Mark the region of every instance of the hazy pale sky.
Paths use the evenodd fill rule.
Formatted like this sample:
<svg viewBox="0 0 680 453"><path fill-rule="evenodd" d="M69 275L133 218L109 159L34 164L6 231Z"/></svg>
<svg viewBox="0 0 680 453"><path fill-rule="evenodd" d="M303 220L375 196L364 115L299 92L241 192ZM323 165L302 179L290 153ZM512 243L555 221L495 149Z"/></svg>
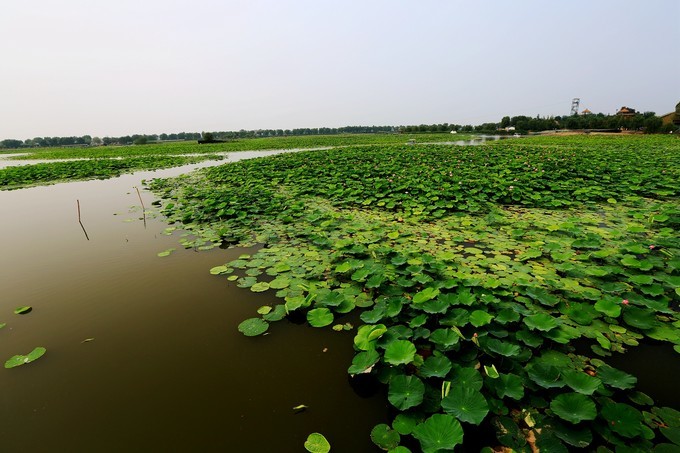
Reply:
<svg viewBox="0 0 680 453"><path fill-rule="evenodd" d="M680 0L571 0L567 1L519 0L514 1L284 0L53 0L3 1L0 5L0 139L80 135L105 136L181 132L358 125L394 125L442 123L475 124L500 121L502 115L568 115L572 98L581 97L581 109L613 114L623 104L642 111L671 112L680 98Z"/></svg>

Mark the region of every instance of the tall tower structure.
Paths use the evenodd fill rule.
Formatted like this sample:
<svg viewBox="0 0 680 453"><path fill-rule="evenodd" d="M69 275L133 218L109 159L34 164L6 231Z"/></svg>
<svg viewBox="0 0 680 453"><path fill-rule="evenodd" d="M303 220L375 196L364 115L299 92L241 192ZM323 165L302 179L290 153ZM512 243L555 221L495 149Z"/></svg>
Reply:
<svg viewBox="0 0 680 453"><path fill-rule="evenodd" d="M578 113L579 106L580 102L580 98L574 98L572 99L571 110L570 115L577 115Z"/></svg>

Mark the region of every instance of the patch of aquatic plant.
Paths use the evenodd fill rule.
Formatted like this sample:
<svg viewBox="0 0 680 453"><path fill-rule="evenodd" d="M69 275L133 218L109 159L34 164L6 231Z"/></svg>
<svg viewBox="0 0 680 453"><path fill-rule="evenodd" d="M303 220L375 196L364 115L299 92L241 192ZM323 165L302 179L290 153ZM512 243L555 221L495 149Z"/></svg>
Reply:
<svg viewBox="0 0 680 453"><path fill-rule="evenodd" d="M680 413L670 408L656 407L650 397L635 390L636 377L607 365L607 358L645 341L668 342L680 353L680 319L677 312L680 286L679 144L668 140L598 141L594 148L584 141L564 139L533 147L526 143L504 143L472 148L410 148L381 147L296 154L228 165L188 177L152 183L166 198L164 213L197 235L192 245L212 246L222 241L242 245L265 243L265 248L210 270L256 292L273 291L281 303L258 308L256 316L242 322L238 329L249 336L268 332L269 324L300 312L310 325L347 333L346 316L358 309L362 325L349 328L356 353L347 373L373 376L387 386L389 402L399 414L388 424L376 425L370 436L383 450L408 451L402 444L416 443L424 451L448 451L463 443L468 433L480 428L497 434L487 445L518 450L566 451L577 448L644 451L678 440Z"/></svg>
<svg viewBox="0 0 680 453"><path fill-rule="evenodd" d="M4 368L8 369L17 367L26 364L30 363L45 355L46 349L42 347L36 347L35 349L26 355L16 355L7 360L4 365Z"/></svg>
<svg viewBox="0 0 680 453"><path fill-rule="evenodd" d="M220 157L213 155L189 157L173 157L153 156L118 159L98 159L43 163L31 165L13 166L0 169L0 189L4 190L25 187L33 185L48 184L65 181L92 179L105 179L118 176L122 174L140 170L147 170L165 168L189 164L209 159L216 159Z"/></svg>
<svg viewBox="0 0 680 453"><path fill-rule="evenodd" d="M343 135L331 135L253 138L232 140L223 143L205 144L199 145L196 141L186 142L171 142L138 146L108 146L92 147L42 148L21 150L25 155L14 157L19 160L28 159L104 158L194 154L218 153L253 150L295 149L380 144L403 144L413 139L417 143L436 142L471 139L471 136L442 134L345 134Z"/></svg>

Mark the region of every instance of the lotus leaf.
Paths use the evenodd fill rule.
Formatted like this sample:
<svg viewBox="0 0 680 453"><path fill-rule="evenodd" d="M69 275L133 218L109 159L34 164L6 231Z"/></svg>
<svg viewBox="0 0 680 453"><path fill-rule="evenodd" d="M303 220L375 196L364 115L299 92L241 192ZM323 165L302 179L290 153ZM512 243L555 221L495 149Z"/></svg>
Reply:
<svg viewBox="0 0 680 453"><path fill-rule="evenodd" d="M378 424L372 430L370 436L374 444L384 450L391 450L397 447L400 442L400 434L385 424Z"/></svg>
<svg viewBox="0 0 680 453"><path fill-rule="evenodd" d="M463 367L456 367L452 374L452 385L458 387L470 388L476 390L481 390L483 383L483 379L479 371L473 368Z"/></svg>
<svg viewBox="0 0 680 453"><path fill-rule="evenodd" d="M600 379L590 376L584 372L573 370L567 370L562 373L562 378L567 385L576 392L591 396L600 386L602 382Z"/></svg>
<svg viewBox="0 0 680 453"><path fill-rule="evenodd" d="M514 374L499 374L498 378L491 381L496 393L499 398L509 397L516 400L521 399L524 395L524 388L523 383L520 377Z"/></svg>
<svg viewBox="0 0 680 453"><path fill-rule="evenodd" d="M15 308L14 313L15 314L24 314L28 313L32 311L32 307L30 306L23 306Z"/></svg>
<svg viewBox="0 0 680 453"><path fill-rule="evenodd" d="M626 404L620 403L610 403L603 406L600 413L603 418L609 422L609 428L621 436L629 438L634 437L641 433L642 425L642 414L636 409Z"/></svg>
<svg viewBox="0 0 680 453"><path fill-rule="evenodd" d="M313 309L307 312L307 320L312 327L324 327L329 325L333 323L334 317L331 311L327 308L316 308L318 309Z"/></svg>
<svg viewBox="0 0 680 453"><path fill-rule="evenodd" d="M413 431L413 435L420 443L423 453L436 453L442 451L452 450L457 445L461 444L463 440L463 429L459 422L453 416L445 414L434 414L424 422L416 426Z"/></svg>
<svg viewBox="0 0 680 453"><path fill-rule="evenodd" d="M414 344L407 340L395 340L388 344L385 349L384 358L387 363L394 365L398 365L411 363L414 360L416 352L416 348Z"/></svg>
<svg viewBox="0 0 680 453"><path fill-rule="evenodd" d="M593 438L592 433L588 427L577 427L558 422L556 421L553 425L553 432L555 436L570 445L579 448L584 448L591 444Z"/></svg>
<svg viewBox="0 0 680 453"><path fill-rule="evenodd" d="M559 417L571 423L575 424L585 420L594 420L597 414L595 403L587 396L577 393L564 393L557 396L550 404L550 409Z"/></svg>
<svg viewBox="0 0 680 453"><path fill-rule="evenodd" d="M306 450L311 453L327 453L331 450L331 446L327 439L323 435L319 433L311 433L308 437L304 444Z"/></svg>
<svg viewBox="0 0 680 453"><path fill-rule="evenodd" d="M534 315L527 316L522 320L529 328L542 331L549 331L555 328L559 325L558 320L547 314L543 313L538 313Z"/></svg>
<svg viewBox="0 0 680 453"><path fill-rule="evenodd" d="M268 330L269 326L267 322L260 318L250 318L245 320L239 324L238 329L241 332L246 336L256 336L262 334Z"/></svg>
<svg viewBox="0 0 680 453"><path fill-rule="evenodd" d="M41 357L46 353L46 349L43 347L37 347L26 355L16 355L12 357L6 361L4 367L7 369L12 368L26 364L34 361Z"/></svg>
<svg viewBox="0 0 680 453"><path fill-rule="evenodd" d="M488 404L481 392L472 388L467 388L460 386L455 386L446 397L442 399L441 404L444 411L455 416L461 421L467 422L478 425L482 422L489 410Z"/></svg>
<svg viewBox="0 0 680 453"><path fill-rule="evenodd" d="M415 376L408 376L399 374L392 377L389 382L388 399L390 403L398 409L402 411L418 405L422 403L425 391L425 387L422 381Z"/></svg>
<svg viewBox="0 0 680 453"><path fill-rule="evenodd" d="M411 434L413 430L422 419L414 414L408 413L399 413L395 418L392 424L393 429L400 433L402 435L406 435Z"/></svg>
<svg viewBox="0 0 680 453"><path fill-rule="evenodd" d="M350 374L360 374L369 372L378 361L381 358L378 352L374 350L368 350L370 351L361 352L355 355L352 361L352 365L349 367L348 372Z"/></svg>
<svg viewBox="0 0 680 453"><path fill-rule="evenodd" d="M452 367L451 361L443 354L435 354L435 355L428 357L420 368L421 375L427 378L434 377L444 378L448 374Z"/></svg>
<svg viewBox="0 0 680 453"><path fill-rule="evenodd" d="M532 381L544 388L559 388L564 386L565 382L560 379L560 373L558 368L544 363L536 362L538 363L532 363L528 370L528 375Z"/></svg>
<svg viewBox="0 0 680 453"><path fill-rule="evenodd" d="M472 325L476 327L480 327L489 324L493 318L493 316L483 310L475 310L470 314L469 321Z"/></svg>
<svg viewBox="0 0 680 453"><path fill-rule="evenodd" d="M260 282L253 284L250 288L251 291L256 292L263 292L269 289L270 287L269 283L265 282Z"/></svg>
<svg viewBox="0 0 680 453"><path fill-rule="evenodd" d="M419 292L414 295L412 300L414 304L420 304L435 298L440 294L439 290L435 288L426 288Z"/></svg>
<svg viewBox="0 0 680 453"><path fill-rule="evenodd" d="M378 324L376 325L366 325L359 327L357 334L354 339L355 346L360 350L366 351L375 348L375 341L388 331L384 324Z"/></svg>

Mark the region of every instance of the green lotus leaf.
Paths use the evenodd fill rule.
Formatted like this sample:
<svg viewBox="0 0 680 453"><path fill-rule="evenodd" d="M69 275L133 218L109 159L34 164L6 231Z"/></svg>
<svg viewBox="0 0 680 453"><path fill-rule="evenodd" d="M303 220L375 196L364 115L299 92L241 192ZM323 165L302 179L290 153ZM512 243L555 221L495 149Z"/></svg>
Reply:
<svg viewBox="0 0 680 453"><path fill-rule="evenodd" d="M374 444L384 450L390 450L395 448L399 445L401 438L399 433L391 428L386 424L378 424L371 430L370 437Z"/></svg>
<svg viewBox="0 0 680 453"><path fill-rule="evenodd" d="M662 427L659 430L665 437L676 445L680 446L680 428L674 427L670 427L666 428ZM677 449L680 451L680 447Z"/></svg>
<svg viewBox="0 0 680 453"><path fill-rule="evenodd" d="M459 386L454 386L447 396L441 400L441 405L445 412L456 416L459 420L479 425L485 417L489 411L489 407L487 402L482 393L477 390L470 388L466 388Z"/></svg>
<svg viewBox="0 0 680 453"><path fill-rule="evenodd" d="M642 422L643 418L641 412L629 405L622 403L610 403L603 406L600 413L603 418L609 422L608 427L616 433L624 437L631 438L638 436L642 431Z"/></svg>
<svg viewBox="0 0 680 453"><path fill-rule="evenodd" d="M559 439L554 434L551 430L542 430L536 437L535 445L538 451L544 452L557 453L568 453L569 451Z"/></svg>
<svg viewBox="0 0 680 453"><path fill-rule="evenodd" d="M263 292L268 290L270 286L269 283L265 282L260 282L253 284L250 288L251 291L256 292Z"/></svg>
<svg viewBox="0 0 680 453"><path fill-rule="evenodd" d="M257 283L257 279L255 277L249 276L247 277L243 277L239 278L237 282L237 286L241 288L249 288Z"/></svg>
<svg viewBox="0 0 680 453"><path fill-rule="evenodd" d="M176 250L175 248L170 248L158 253L157 256L160 257L165 257L170 255L170 254Z"/></svg>
<svg viewBox="0 0 680 453"><path fill-rule="evenodd" d="M525 330L517 331L515 335L517 339L523 342L527 345L533 348L539 347L543 342L543 337L533 332Z"/></svg>
<svg viewBox="0 0 680 453"><path fill-rule="evenodd" d="M509 342L503 341L496 339L490 339L485 342L484 346L490 351L497 354L507 357L514 357L519 354L521 350L520 346Z"/></svg>
<svg viewBox="0 0 680 453"><path fill-rule="evenodd" d="M557 396L550 404L550 409L559 417L571 423L575 424L585 420L594 420L597 414L595 403L588 397L579 393L564 393Z"/></svg>
<svg viewBox="0 0 680 453"><path fill-rule="evenodd" d="M533 299L536 300L542 304L548 306L555 306L560 301L558 297L547 292L545 289L541 288L530 287L526 289L526 294Z"/></svg>
<svg viewBox="0 0 680 453"><path fill-rule="evenodd" d="M315 304L316 306L321 307L339 307L346 299L345 295L338 291L331 291L325 294L319 295Z"/></svg>
<svg viewBox="0 0 680 453"><path fill-rule="evenodd" d="M417 307L427 313L434 314L438 314L445 313L450 306L450 305L445 299L437 298L424 302Z"/></svg>
<svg viewBox="0 0 680 453"><path fill-rule="evenodd" d="M626 323L631 326L644 330L650 329L656 326L658 323L654 312L649 309L631 306L627 306L623 312L623 318Z"/></svg>
<svg viewBox="0 0 680 453"><path fill-rule="evenodd" d="M439 295L440 293L439 289L428 287L414 295L412 301L415 304L420 304L429 300L433 299Z"/></svg>
<svg viewBox="0 0 680 453"><path fill-rule="evenodd" d="M549 331L544 334L545 337L550 339L558 343L563 344L568 344L572 340L580 337L582 332L578 329L565 324L561 324L556 328Z"/></svg>
<svg viewBox="0 0 680 453"><path fill-rule="evenodd" d="M528 370L528 375L530 379L543 388L559 388L565 385L564 381L560 378L561 376L558 368L550 365L538 362L539 363L532 363Z"/></svg>
<svg viewBox="0 0 680 453"><path fill-rule="evenodd" d="M269 287L273 289L283 289L289 287L291 281L289 278L282 276L278 276L273 280L269 283Z"/></svg>
<svg viewBox="0 0 680 453"><path fill-rule="evenodd" d="M26 355L16 355L7 360L4 365L4 368L8 369L30 363L34 361L43 356L46 352L46 348L42 347L37 347L28 354Z"/></svg>
<svg viewBox="0 0 680 453"><path fill-rule="evenodd" d="M388 399L390 403L398 409L402 411L418 405L422 403L425 391L425 387L422 381L415 376L408 376L399 374L392 377L389 382Z"/></svg>
<svg viewBox="0 0 680 453"><path fill-rule="evenodd" d="M356 374L361 374L370 371L380 358L380 354L374 350L368 350L370 351L361 352L355 355L352 361L352 365L348 368L348 373L353 375Z"/></svg>
<svg viewBox="0 0 680 453"><path fill-rule="evenodd" d="M266 314L262 316L265 321L273 322L278 321L282 319L286 316L286 307L282 304L277 304L273 310Z"/></svg>
<svg viewBox="0 0 680 453"><path fill-rule="evenodd" d="M484 310L475 310L470 314L469 321L472 325L476 327L480 327L489 324L494 317Z"/></svg>
<svg viewBox="0 0 680 453"><path fill-rule="evenodd" d="M306 450L311 453L326 453L330 452L331 446L327 439L323 435L319 433L311 433L308 437L304 444Z"/></svg>
<svg viewBox="0 0 680 453"><path fill-rule="evenodd" d="M407 413L399 413L395 418L392 424L393 429L400 433L402 435L407 435L412 434L413 430L422 419L415 414Z"/></svg>
<svg viewBox="0 0 680 453"><path fill-rule="evenodd" d="M0 329L4 328L6 325L6 323L0 323Z"/></svg>
<svg viewBox="0 0 680 453"><path fill-rule="evenodd" d="M222 265L221 266L217 266L210 269L210 274L214 275L225 274L223 273L228 273L230 268L228 266Z"/></svg>
<svg viewBox="0 0 680 453"><path fill-rule="evenodd" d="M413 432L413 436L419 441L423 453L436 453L454 449L455 446L461 444L463 440L463 429L458 420L452 416L447 414L434 414L424 422L416 426Z"/></svg>
<svg viewBox="0 0 680 453"><path fill-rule="evenodd" d="M548 331L557 327L559 323L557 319L547 314L543 313L539 313L524 317L523 322L531 329L543 331Z"/></svg>
<svg viewBox="0 0 680 453"><path fill-rule="evenodd" d="M307 320L312 327L324 327L329 325L333 323L334 319L333 313L327 308L318 308L310 310L307 314Z"/></svg>
<svg viewBox="0 0 680 453"><path fill-rule="evenodd" d="M680 411L669 407L652 407L652 412L656 415L662 420L664 424L670 427L680 427Z"/></svg>
<svg viewBox="0 0 680 453"><path fill-rule="evenodd" d="M606 297L599 300L594 306L595 309L609 317L614 318L618 317L620 315L622 308L621 303L621 299L614 298L610 297Z"/></svg>
<svg viewBox="0 0 680 453"><path fill-rule="evenodd" d="M509 309L504 309L499 312L495 317L495 321L501 324L506 324L506 323L518 321L520 319L520 315L515 310Z"/></svg>
<svg viewBox="0 0 680 453"><path fill-rule="evenodd" d="M497 417L492 419L492 425L495 429L496 433L496 437L501 444L510 448L516 451L522 451L522 449L527 443L525 435L520 429L516 422L509 417L505 416Z"/></svg>
<svg viewBox="0 0 680 453"><path fill-rule="evenodd" d="M437 329L431 333L429 338L431 342L437 345L443 347L438 349L448 350L452 346L458 343L461 337L453 330L449 328L450 329Z"/></svg>
<svg viewBox="0 0 680 453"><path fill-rule="evenodd" d="M427 358L419 370L421 375L427 378L434 377L444 378L448 374L452 367L451 361L444 355L440 353L435 353L435 354Z"/></svg>
<svg viewBox="0 0 680 453"><path fill-rule="evenodd" d="M365 325L358 328L357 334L354 338L354 344L359 350L366 351L375 348L375 341L388 331L384 324L378 324L376 325Z"/></svg>
<svg viewBox="0 0 680 453"><path fill-rule="evenodd" d="M516 400L521 399L524 395L524 388L522 380L520 377L514 374L505 374L499 373L499 377L490 382L495 389L496 393L499 398L509 397Z"/></svg>
<svg viewBox="0 0 680 453"><path fill-rule="evenodd" d="M567 385L576 392L587 395L592 395L600 386L602 382L600 379L589 375L584 372L573 370L567 370L562 373L562 378Z"/></svg>
<svg viewBox="0 0 680 453"><path fill-rule="evenodd" d="M381 320L385 317L386 308L384 304L380 305L380 306L376 305L372 310L365 311L361 313L360 318L362 321L368 324L374 324Z"/></svg>
<svg viewBox="0 0 680 453"><path fill-rule="evenodd" d="M451 376L452 385L458 387L458 386L480 390L483 385L483 379L479 371L473 368L467 367L455 367Z"/></svg>
<svg viewBox="0 0 680 453"><path fill-rule="evenodd" d="M629 393L628 398L634 403L642 406L647 405L651 406L654 405L654 401L651 397L644 393L639 391Z"/></svg>
<svg viewBox="0 0 680 453"><path fill-rule="evenodd" d="M24 314L28 313L32 311L32 307L30 306L23 306L15 308L14 313L15 314Z"/></svg>
<svg viewBox="0 0 680 453"><path fill-rule="evenodd" d="M596 310L594 306L584 303L572 303L562 311L562 312L575 322L581 325L586 326L591 325L594 319L600 316L600 313Z"/></svg>
<svg viewBox="0 0 680 453"><path fill-rule="evenodd" d="M260 318L249 318L240 323L237 329L246 336L256 336L262 334L268 330L269 326L267 322Z"/></svg>
<svg viewBox="0 0 680 453"><path fill-rule="evenodd" d="M261 306L261 307L257 309L257 313L263 315L269 314L272 310L272 307L267 305L263 306Z"/></svg>
<svg viewBox="0 0 680 453"><path fill-rule="evenodd" d="M591 444L593 439L592 433L588 427L577 427L565 424L558 421L553 422L553 432L555 436L570 445L579 448L584 448Z"/></svg>
<svg viewBox="0 0 680 453"><path fill-rule="evenodd" d="M620 389L631 389L637 382L637 378L629 374L606 365L604 365L597 368L597 377L608 386Z"/></svg>
<svg viewBox="0 0 680 453"><path fill-rule="evenodd" d="M416 352L416 348L414 344L407 340L395 340L388 344L385 349L384 358L385 362L394 365L398 365L411 363L414 360Z"/></svg>

